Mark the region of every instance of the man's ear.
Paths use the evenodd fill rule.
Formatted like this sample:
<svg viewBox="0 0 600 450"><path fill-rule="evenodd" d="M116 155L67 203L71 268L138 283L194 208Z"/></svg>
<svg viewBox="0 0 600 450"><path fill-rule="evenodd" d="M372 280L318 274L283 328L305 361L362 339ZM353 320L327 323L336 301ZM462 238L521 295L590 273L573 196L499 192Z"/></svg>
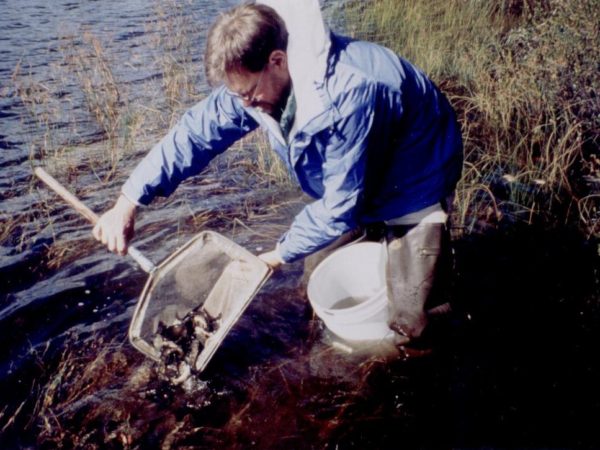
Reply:
<svg viewBox="0 0 600 450"><path fill-rule="evenodd" d="M285 51L281 50L275 50L270 54L269 59L269 63L278 68L281 69L287 70L287 54Z"/></svg>

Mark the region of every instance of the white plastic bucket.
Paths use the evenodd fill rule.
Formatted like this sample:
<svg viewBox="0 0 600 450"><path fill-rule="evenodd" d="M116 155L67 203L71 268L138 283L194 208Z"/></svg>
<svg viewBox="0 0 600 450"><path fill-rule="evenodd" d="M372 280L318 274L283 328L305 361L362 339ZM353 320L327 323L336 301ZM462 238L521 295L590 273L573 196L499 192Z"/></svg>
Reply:
<svg viewBox="0 0 600 450"><path fill-rule="evenodd" d="M360 242L343 247L330 255L319 264L310 277L307 288L307 295L315 312L324 322L328 329L338 336L349 341L379 340L391 337L393 333L388 326L389 313L385 277L386 252L383 244L374 242Z"/></svg>

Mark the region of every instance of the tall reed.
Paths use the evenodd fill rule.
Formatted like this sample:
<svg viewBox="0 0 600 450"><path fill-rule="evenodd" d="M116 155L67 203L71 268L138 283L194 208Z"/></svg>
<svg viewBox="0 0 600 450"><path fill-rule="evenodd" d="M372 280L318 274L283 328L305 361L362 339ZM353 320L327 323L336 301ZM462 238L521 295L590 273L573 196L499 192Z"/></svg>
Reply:
<svg viewBox="0 0 600 450"><path fill-rule="evenodd" d="M189 0L155 0L153 5L154 13L154 19L148 27L149 34L152 38L150 42L154 52L155 63L161 76L162 96L165 102L166 110L164 115L169 125L173 125L183 111L200 98L199 89L199 77L200 67L194 60L194 54L200 53L198 36L201 30L197 23L197 18L190 14Z"/></svg>
<svg viewBox="0 0 600 450"><path fill-rule="evenodd" d="M599 85L596 69L600 55L597 0L584 0L580 2L509 0L501 2L423 0L417 3L403 0L376 0L350 3L346 11L349 32L357 37L375 40L388 46L415 63L433 78L447 94L458 112L465 143L465 170L457 191L457 214L461 226L469 226L473 221L499 219L506 212L531 221L541 213L552 211L564 216L576 211L581 192L581 177L597 148L600 108L597 96Z"/></svg>
<svg viewBox="0 0 600 450"><path fill-rule="evenodd" d="M82 94L87 109L105 137L107 142L106 157L109 164L109 175L113 172L121 157L121 149L118 141L121 125L121 117L123 109L123 96L112 67L113 62L107 53L99 37L88 31L84 31L81 36L73 35L65 39L61 49L64 59L65 67L74 78Z"/></svg>
<svg viewBox="0 0 600 450"><path fill-rule="evenodd" d="M73 42L74 37L69 38L63 48L65 61L79 83L87 107L107 137L114 138L119 128L121 97L119 86L112 69L110 61L99 38L90 32L84 32L80 42Z"/></svg>
<svg viewBox="0 0 600 450"><path fill-rule="evenodd" d="M259 131L255 131L248 136L234 150L235 154L233 160L236 165L242 166L249 176L249 182L255 187L262 186L268 188L275 187L289 189L296 185L293 182L290 174L281 158L273 151L265 133Z"/></svg>

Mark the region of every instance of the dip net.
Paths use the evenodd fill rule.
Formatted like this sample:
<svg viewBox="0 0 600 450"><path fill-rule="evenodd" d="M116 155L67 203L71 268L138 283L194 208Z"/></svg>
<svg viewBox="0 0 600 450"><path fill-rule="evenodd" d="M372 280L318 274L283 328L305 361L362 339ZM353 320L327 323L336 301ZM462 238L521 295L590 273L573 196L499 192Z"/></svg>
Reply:
<svg viewBox="0 0 600 450"><path fill-rule="evenodd" d="M137 349L162 364L167 376L176 383L185 381L191 373L203 370L227 334L271 273L269 267L257 257L235 243L215 232L205 231L196 236L162 263L151 273L136 307L129 331L129 339Z"/></svg>

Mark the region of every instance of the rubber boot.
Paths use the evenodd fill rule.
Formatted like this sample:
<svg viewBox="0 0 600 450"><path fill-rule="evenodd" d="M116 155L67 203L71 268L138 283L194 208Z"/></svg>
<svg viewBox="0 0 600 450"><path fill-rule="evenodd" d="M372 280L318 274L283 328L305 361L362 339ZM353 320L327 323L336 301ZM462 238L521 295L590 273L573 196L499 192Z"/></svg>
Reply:
<svg viewBox="0 0 600 450"><path fill-rule="evenodd" d="M388 293L390 304L390 328L396 333L395 340L396 345L405 345L420 337L423 333L428 323L428 309L436 307L435 302L431 295L441 264L442 250L446 251L448 237L445 225L440 223L423 223L418 225L392 226L388 228L386 238L388 257L386 272Z"/></svg>

